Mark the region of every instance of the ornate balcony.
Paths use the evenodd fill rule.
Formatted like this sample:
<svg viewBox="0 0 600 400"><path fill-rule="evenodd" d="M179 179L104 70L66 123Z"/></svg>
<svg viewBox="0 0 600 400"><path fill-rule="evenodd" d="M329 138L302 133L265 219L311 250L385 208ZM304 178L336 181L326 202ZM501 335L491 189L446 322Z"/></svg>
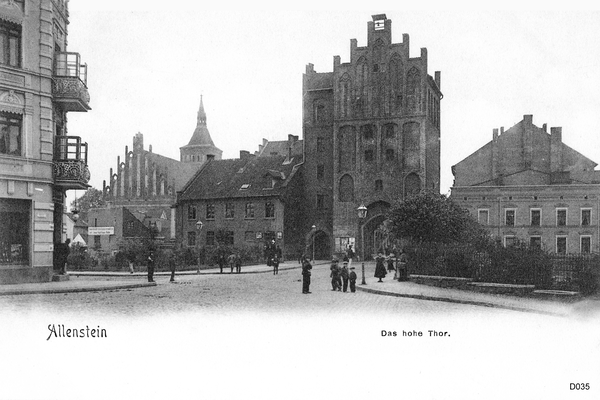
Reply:
<svg viewBox="0 0 600 400"><path fill-rule="evenodd" d="M72 136L56 136L54 160L53 164L54 180L56 185L66 190L71 189L85 190L89 187L88 182L90 179L90 173L87 164L87 143L82 143L80 137Z"/></svg>
<svg viewBox="0 0 600 400"><path fill-rule="evenodd" d="M81 64L79 53L65 52L57 52L55 54L53 80L52 86L54 101L61 104L65 111L71 111L86 112L91 109L89 105L90 99L87 87L87 64Z"/></svg>

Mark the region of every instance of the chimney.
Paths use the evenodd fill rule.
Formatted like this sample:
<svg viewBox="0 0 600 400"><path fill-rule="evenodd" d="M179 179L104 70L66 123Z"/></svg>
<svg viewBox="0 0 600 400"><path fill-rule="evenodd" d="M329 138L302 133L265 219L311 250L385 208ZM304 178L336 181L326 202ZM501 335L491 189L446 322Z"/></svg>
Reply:
<svg viewBox="0 0 600 400"><path fill-rule="evenodd" d="M250 156L250 152L246 150L240 150L240 156L239 158L243 160L248 159Z"/></svg>
<svg viewBox="0 0 600 400"><path fill-rule="evenodd" d="M314 69L314 64L310 63L306 65L306 74L314 73L315 72Z"/></svg>
<svg viewBox="0 0 600 400"><path fill-rule="evenodd" d="M543 131L547 133L547 125L545 122L542 127Z"/></svg>
<svg viewBox="0 0 600 400"><path fill-rule="evenodd" d="M149 153L152 153L152 146L150 143L149 148Z"/></svg>
<svg viewBox="0 0 600 400"><path fill-rule="evenodd" d="M495 142L498 138L498 130L499 129L495 128L493 130L493 139Z"/></svg>
<svg viewBox="0 0 600 400"><path fill-rule="evenodd" d="M500 127L500 133L501 135L504 134L504 127Z"/></svg>
<svg viewBox="0 0 600 400"><path fill-rule="evenodd" d="M551 172L560 172L563 170L562 159L563 158L562 151L563 148L562 143L562 127L551 127L550 150L550 164Z"/></svg>
<svg viewBox="0 0 600 400"><path fill-rule="evenodd" d="M533 161L533 130L532 115L523 115L523 134L522 138L523 160L523 168L528 169L532 167Z"/></svg>

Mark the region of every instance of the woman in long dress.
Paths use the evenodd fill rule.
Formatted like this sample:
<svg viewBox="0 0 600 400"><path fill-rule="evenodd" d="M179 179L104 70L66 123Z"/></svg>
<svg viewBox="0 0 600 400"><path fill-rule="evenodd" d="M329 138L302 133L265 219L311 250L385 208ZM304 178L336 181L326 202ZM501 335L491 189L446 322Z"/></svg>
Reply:
<svg viewBox="0 0 600 400"><path fill-rule="evenodd" d="M380 252L376 258L375 278L380 278L378 282L382 282L382 278L383 278L387 275L386 269L384 264L385 258Z"/></svg>

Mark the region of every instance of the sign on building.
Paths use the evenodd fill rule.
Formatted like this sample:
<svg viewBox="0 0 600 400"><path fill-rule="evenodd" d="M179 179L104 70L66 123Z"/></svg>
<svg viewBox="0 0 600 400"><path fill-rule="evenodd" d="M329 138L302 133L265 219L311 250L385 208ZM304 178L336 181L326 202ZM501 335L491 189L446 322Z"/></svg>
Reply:
<svg viewBox="0 0 600 400"><path fill-rule="evenodd" d="M114 227L88 227L88 235L93 236L97 236L114 235Z"/></svg>

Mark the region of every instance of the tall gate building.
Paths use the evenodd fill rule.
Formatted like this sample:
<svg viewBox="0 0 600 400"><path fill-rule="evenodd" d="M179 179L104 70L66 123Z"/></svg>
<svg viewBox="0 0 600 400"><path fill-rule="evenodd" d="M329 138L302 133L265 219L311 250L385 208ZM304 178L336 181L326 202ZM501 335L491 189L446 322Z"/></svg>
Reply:
<svg viewBox="0 0 600 400"><path fill-rule="evenodd" d="M410 58L409 34L403 34L402 43L393 43L391 21L384 14L374 15L368 23L367 46L359 47L355 38L351 40L350 61L342 63L339 56L334 56L333 72L317 73L312 64L308 64L303 79L303 131L305 150L304 176L309 218L305 219L308 245L314 239L317 257L344 250L348 244L355 243L359 254L364 253L367 258L380 247L378 231L387 211L394 202L423 189L440 190L440 126L441 74L437 70L432 78L428 73L427 49L422 47L419 57ZM364 221L359 221L356 210L362 203L368 208L368 214Z"/></svg>

